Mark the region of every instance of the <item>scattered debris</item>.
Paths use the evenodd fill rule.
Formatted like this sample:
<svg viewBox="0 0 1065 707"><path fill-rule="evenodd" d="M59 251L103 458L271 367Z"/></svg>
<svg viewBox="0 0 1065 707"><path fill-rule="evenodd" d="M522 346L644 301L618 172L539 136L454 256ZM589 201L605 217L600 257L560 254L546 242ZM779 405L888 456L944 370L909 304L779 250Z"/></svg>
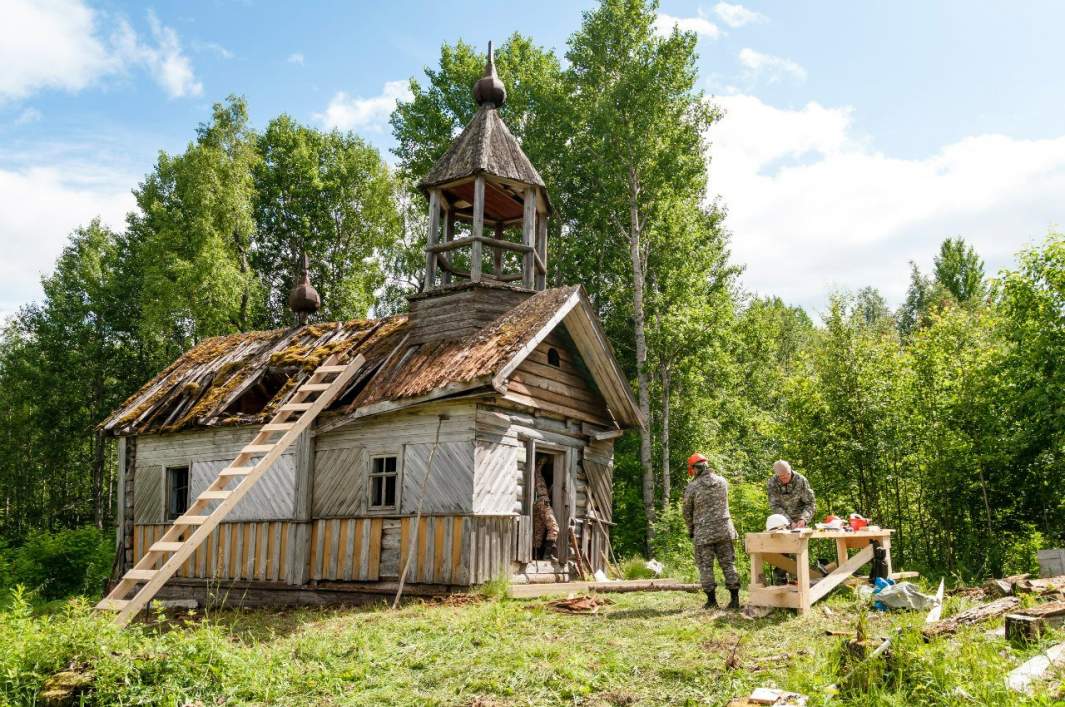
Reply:
<svg viewBox="0 0 1065 707"><path fill-rule="evenodd" d="M49 707L64 707L71 705L78 704L80 696L90 688L94 678L94 674L77 666L72 665L67 670L61 671L51 676L43 685L37 699L37 704Z"/></svg>
<svg viewBox="0 0 1065 707"><path fill-rule="evenodd" d="M656 577L661 576L665 568L663 564L659 561L655 559L650 559L645 564L645 568L653 572Z"/></svg>
<svg viewBox="0 0 1065 707"><path fill-rule="evenodd" d="M744 608L741 615L747 618L755 619L759 618L763 618L769 615L774 611L773 607L761 606L756 606L748 604Z"/></svg>
<svg viewBox="0 0 1065 707"><path fill-rule="evenodd" d="M1024 643L1038 639L1049 627L1059 627L1065 624L1065 601L1056 601L1025 609L1007 614L1005 620L1005 635L1011 642Z"/></svg>
<svg viewBox="0 0 1065 707"><path fill-rule="evenodd" d="M586 595L583 595L549 602L545 605L554 610L562 613L583 614L593 614L597 613L601 607L613 604L612 600Z"/></svg>
<svg viewBox="0 0 1065 707"><path fill-rule="evenodd" d="M1065 664L1065 643L1061 643L1050 648L1045 652L1029 660L1008 674L1006 680L1007 687L1015 691L1030 694L1033 683L1041 678L1052 665Z"/></svg>
<svg viewBox="0 0 1065 707"><path fill-rule="evenodd" d="M432 601L437 604L447 606L461 607L473 604L482 603L485 599L484 595L468 594L458 593L460 594L450 594L433 597Z"/></svg>
<svg viewBox="0 0 1065 707"><path fill-rule="evenodd" d="M978 623L1004 614L1015 608L1019 603L1019 599L1015 597L1006 597L969 609L949 618L927 626L922 630L926 639L954 633L962 626Z"/></svg>
<svg viewBox="0 0 1065 707"><path fill-rule="evenodd" d="M1065 594L1065 575L1035 579L1026 579L1016 584L1015 592L1030 593L1041 595L1057 593Z"/></svg>
<svg viewBox="0 0 1065 707"><path fill-rule="evenodd" d="M808 702L808 697L794 692L789 692L774 688L761 687L756 689L747 697L735 698L728 703L728 707L744 707L754 705L769 705L777 707L804 707Z"/></svg>
<svg viewBox="0 0 1065 707"><path fill-rule="evenodd" d="M936 595L936 604L930 609L925 621L925 624L933 624L939 621L942 613L944 595L945 581L942 577Z"/></svg>
<svg viewBox="0 0 1065 707"><path fill-rule="evenodd" d="M993 596L997 597L1008 596L1015 594L1019 584L1031 577L1029 574L1020 574L998 579L989 580L985 585L986 590Z"/></svg>

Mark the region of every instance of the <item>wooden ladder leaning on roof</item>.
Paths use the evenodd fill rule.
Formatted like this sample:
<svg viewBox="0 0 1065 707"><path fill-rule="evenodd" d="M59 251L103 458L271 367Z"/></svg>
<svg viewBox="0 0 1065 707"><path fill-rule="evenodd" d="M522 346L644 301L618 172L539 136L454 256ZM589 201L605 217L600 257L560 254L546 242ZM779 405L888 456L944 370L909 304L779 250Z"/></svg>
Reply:
<svg viewBox="0 0 1065 707"><path fill-rule="evenodd" d="M360 354L347 364L341 363L341 354L333 354L327 358L299 388L290 400L279 407L277 413L242 450L166 532L124 576L107 596L98 603L96 609L117 611L115 618L117 624L124 626L146 605L235 506L238 502L296 439L335 398L364 364L364 359ZM233 489L225 488L232 478L241 478L240 483ZM141 582L146 582L130 599L124 598ZM215 501L221 501L208 515L201 514ZM250 460L259 455L264 455L253 467ZM158 569L154 566L166 556L170 556ZM280 440L268 441L275 434L281 434ZM181 539L190 529L194 529L188 537Z"/></svg>

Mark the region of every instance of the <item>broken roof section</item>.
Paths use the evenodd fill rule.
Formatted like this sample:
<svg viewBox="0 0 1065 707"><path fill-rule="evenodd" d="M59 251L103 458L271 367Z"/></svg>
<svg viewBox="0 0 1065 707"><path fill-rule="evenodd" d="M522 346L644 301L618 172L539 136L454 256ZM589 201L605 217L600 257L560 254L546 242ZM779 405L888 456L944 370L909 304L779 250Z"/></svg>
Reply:
<svg viewBox="0 0 1065 707"><path fill-rule="evenodd" d="M611 412L621 427L642 424L636 403L588 301L578 287L565 287L538 292L475 332L457 339L406 346L410 322L405 314L380 320L308 325L293 329L252 332L212 338L189 350L124 403L100 426L108 433L119 435L171 432L198 427L258 424L269 418L330 353L363 354L367 363L330 409L344 420L387 411L429 400L478 391L506 393L506 378L555 327L564 322ZM250 396L254 404L245 404Z"/></svg>

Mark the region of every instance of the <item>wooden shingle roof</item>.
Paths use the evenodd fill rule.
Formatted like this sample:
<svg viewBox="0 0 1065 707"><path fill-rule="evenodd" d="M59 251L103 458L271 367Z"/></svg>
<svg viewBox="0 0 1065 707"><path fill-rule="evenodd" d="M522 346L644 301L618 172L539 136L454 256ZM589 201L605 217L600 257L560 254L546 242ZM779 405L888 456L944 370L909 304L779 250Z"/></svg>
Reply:
<svg viewBox="0 0 1065 707"><path fill-rule="evenodd" d="M208 339L185 353L127 400L100 425L105 432L116 435L174 432L190 428L264 423L289 398L326 356L338 352L363 355L367 363L329 410L341 418L362 417L431 399L478 391L505 392L507 377L551 330L564 321L616 421L624 427L642 423L633 395L613 356L587 299L577 286L538 291L468 336L413 345L406 342L412 326L406 314L373 321L360 320L300 326L296 328L242 333ZM258 395L264 405L253 411L243 411L240 401L246 395Z"/></svg>
<svg viewBox="0 0 1065 707"><path fill-rule="evenodd" d="M490 105L482 105L471 121L420 183L419 188L425 189L473 176L481 173L538 186L544 188L544 183L540 175L500 117L496 108Z"/></svg>

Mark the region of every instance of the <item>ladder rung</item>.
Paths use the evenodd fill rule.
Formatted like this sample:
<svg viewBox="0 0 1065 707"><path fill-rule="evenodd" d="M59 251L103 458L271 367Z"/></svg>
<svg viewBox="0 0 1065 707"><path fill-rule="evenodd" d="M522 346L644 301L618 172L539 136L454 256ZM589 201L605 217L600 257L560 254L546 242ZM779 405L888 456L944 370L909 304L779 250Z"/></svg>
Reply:
<svg viewBox="0 0 1065 707"><path fill-rule="evenodd" d="M218 472L220 477L233 476L245 476L251 473L254 467L229 467Z"/></svg>
<svg viewBox="0 0 1065 707"><path fill-rule="evenodd" d="M177 542L161 541L152 544L149 549L149 552L177 552L184 544L184 542Z"/></svg>
<svg viewBox="0 0 1065 707"><path fill-rule="evenodd" d="M175 525L187 525L192 526L201 525L207 520L208 516L202 515L182 515L173 521Z"/></svg>
<svg viewBox="0 0 1065 707"><path fill-rule="evenodd" d="M321 366L315 370L315 373L321 374L334 373L340 373L346 370L347 366L343 365L324 365L326 366Z"/></svg>
<svg viewBox="0 0 1065 707"><path fill-rule="evenodd" d="M97 605L96 609L119 611L127 606L131 600L121 599L103 598Z"/></svg>
<svg viewBox="0 0 1065 707"><path fill-rule="evenodd" d="M268 432L287 431L295 426L295 423L291 422L286 422L284 423L270 423L262 426L261 431Z"/></svg>
<svg viewBox="0 0 1065 707"><path fill-rule="evenodd" d="M228 490L208 490L201 493L198 497L201 500L225 500L232 492Z"/></svg>
<svg viewBox="0 0 1065 707"><path fill-rule="evenodd" d="M265 453L270 451L274 448L275 444L266 444L264 445L249 445L243 448L241 453L244 454Z"/></svg>
<svg viewBox="0 0 1065 707"><path fill-rule="evenodd" d="M150 569L131 569L125 573L123 579L143 581L151 580L158 570Z"/></svg>
<svg viewBox="0 0 1065 707"><path fill-rule="evenodd" d="M278 409L281 411L304 411L310 409L314 403L293 402L295 403L288 403L281 405Z"/></svg>
<svg viewBox="0 0 1065 707"><path fill-rule="evenodd" d="M309 383L302 385L299 389L300 392L317 392L326 390L331 387L332 383Z"/></svg>

